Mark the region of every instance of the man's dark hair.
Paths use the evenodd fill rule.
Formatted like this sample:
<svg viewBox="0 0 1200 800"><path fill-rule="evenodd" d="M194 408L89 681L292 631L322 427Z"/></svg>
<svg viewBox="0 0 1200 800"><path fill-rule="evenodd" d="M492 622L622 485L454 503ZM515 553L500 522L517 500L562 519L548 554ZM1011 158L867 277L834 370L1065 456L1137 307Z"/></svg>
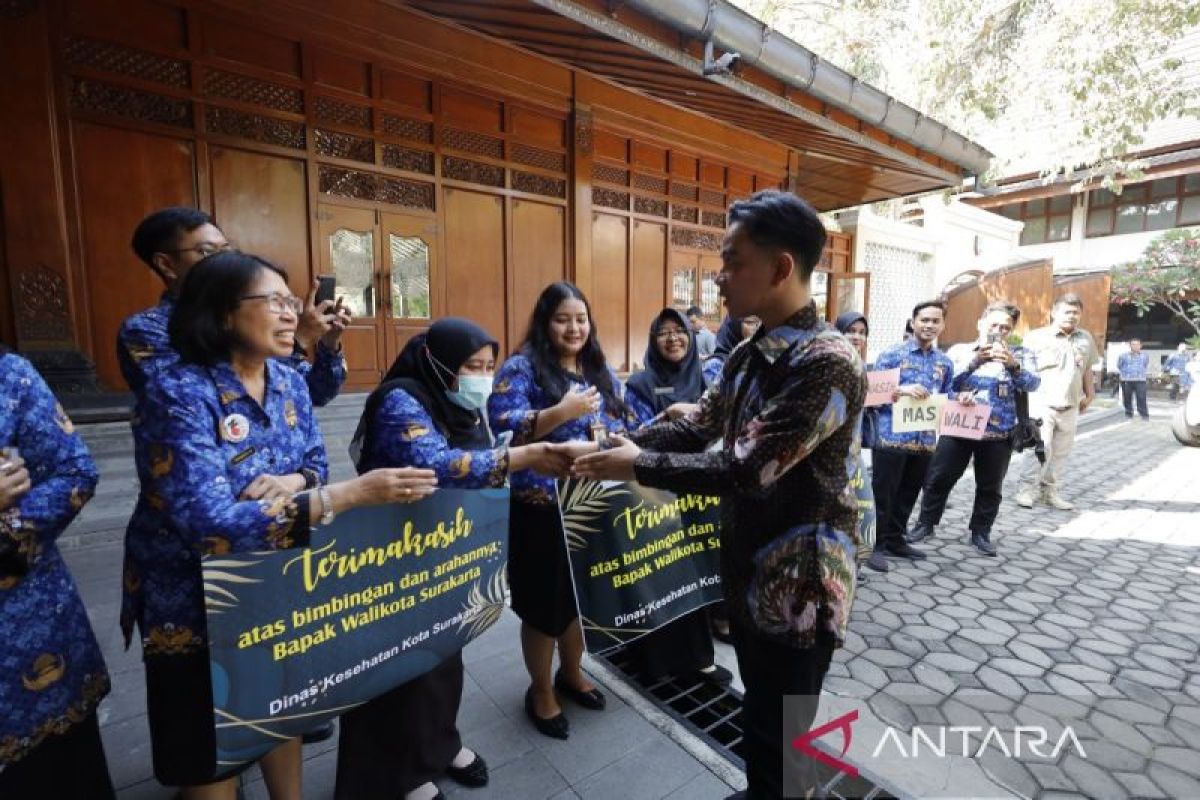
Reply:
<svg viewBox="0 0 1200 800"><path fill-rule="evenodd" d="M754 243L763 247L777 247L791 254L797 263L800 281L807 281L820 259L827 237L825 229L815 210L805 201L793 193L769 190L754 193L748 200L735 201L729 208L728 224L740 223Z"/></svg>
<svg viewBox="0 0 1200 800"><path fill-rule="evenodd" d="M182 283L177 304L170 318L168 329L171 347L179 354L182 362L210 366L229 360L233 349L238 343L235 335L227 326L228 317L237 307L241 298L264 270L271 270L287 281L287 274L283 269L260 257L235 251L214 254L203 259L188 271Z"/></svg>
<svg viewBox="0 0 1200 800"><path fill-rule="evenodd" d="M1143 343L1141 339L1137 337L1134 337L1129 340L1130 345L1134 342L1141 344Z"/></svg>
<svg viewBox="0 0 1200 800"><path fill-rule="evenodd" d="M154 212L141 221L135 230L131 243L132 249L139 258L150 267L154 253L170 251L176 247L183 236L206 224L214 224L211 216L197 209L188 207L168 207Z"/></svg>
<svg viewBox="0 0 1200 800"><path fill-rule="evenodd" d="M701 310L697 305L692 305L686 310L685 316L690 318L693 317L702 317L703 315Z"/></svg>
<svg viewBox="0 0 1200 800"><path fill-rule="evenodd" d="M983 317L995 311L1003 311L1010 317L1014 326L1019 320L1021 313L1020 309L1014 304L1006 300L996 300L988 304L983 311Z"/></svg>
<svg viewBox="0 0 1200 800"><path fill-rule="evenodd" d="M1074 293L1067 293L1057 298L1053 305L1052 310L1059 308L1061 306L1071 306L1083 310L1083 302L1079 295Z"/></svg>
<svg viewBox="0 0 1200 800"><path fill-rule="evenodd" d="M913 309L911 319L915 319L921 311L927 308L938 308L942 313L945 318L947 308L946 303L942 300L928 300L918 303Z"/></svg>

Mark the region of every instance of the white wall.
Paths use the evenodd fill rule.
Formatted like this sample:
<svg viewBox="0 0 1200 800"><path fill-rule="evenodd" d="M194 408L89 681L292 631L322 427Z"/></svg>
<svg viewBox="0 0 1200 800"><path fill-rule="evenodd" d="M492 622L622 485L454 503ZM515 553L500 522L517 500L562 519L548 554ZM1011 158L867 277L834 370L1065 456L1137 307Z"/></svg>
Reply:
<svg viewBox="0 0 1200 800"><path fill-rule="evenodd" d="M934 283L938 292L962 272L976 269L986 271L1011 260L1010 256L1019 244L1019 238L1023 223L965 204L953 198L948 204L941 196L928 196L919 199L924 219L924 228L932 235L935 242L934 261Z"/></svg>

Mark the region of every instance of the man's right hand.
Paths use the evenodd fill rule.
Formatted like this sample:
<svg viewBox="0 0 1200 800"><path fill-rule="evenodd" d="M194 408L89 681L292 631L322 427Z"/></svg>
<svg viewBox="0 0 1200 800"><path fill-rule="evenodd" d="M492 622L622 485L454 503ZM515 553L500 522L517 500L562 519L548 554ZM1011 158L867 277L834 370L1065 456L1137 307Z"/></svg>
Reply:
<svg viewBox="0 0 1200 800"><path fill-rule="evenodd" d="M907 396L912 397L918 400L926 400L931 394L928 388L919 384L908 384L899 386L893 395L893 400L897 400L902 396Z"/></svg>

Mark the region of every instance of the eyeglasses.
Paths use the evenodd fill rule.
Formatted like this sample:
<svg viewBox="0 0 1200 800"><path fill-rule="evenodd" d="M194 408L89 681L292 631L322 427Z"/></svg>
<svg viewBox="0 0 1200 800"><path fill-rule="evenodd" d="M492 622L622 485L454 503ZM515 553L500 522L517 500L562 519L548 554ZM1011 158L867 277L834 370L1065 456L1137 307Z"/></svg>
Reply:
<svg viewBox="0 0 1200 800"><path fill-rule="evenodd" d="M261 294L246 295L239 298L240 301L255 299L266 299L269 312L278 315L282 314L287 310L298 316L303 309L303 300L293 295L284 295L277 293Z"/></svg>
<svg viewBox="0 0 1200 800"><path fill-rule="evenodd" d="M679 329L668 329L659 331L655 334L655 338L661 340L665 340L673 338L685 340L688 338L686 332Z"/></svg>
<svg viewBox="0 0 1200 800"><path fill-rule="evenodd" d="M162 250L161 252L178 255L183 253L192 252L203 258L220 253L236 250L236 246L230 242L226 242L220 245L208 243L204 243L188 248Z"/></svg>

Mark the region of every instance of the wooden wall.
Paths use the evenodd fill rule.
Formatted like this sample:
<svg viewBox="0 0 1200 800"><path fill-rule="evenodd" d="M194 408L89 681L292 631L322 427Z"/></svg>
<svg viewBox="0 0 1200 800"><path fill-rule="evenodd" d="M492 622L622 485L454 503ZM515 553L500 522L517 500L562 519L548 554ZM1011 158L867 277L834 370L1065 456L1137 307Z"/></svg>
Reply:
<svg viewBox="0 0 1200 800"><path fill-rule="evenodd" d="M266 0L250 5L218 0L67 0L37 4L0 28L0 102L21 114L0 133L1 337L22 347L74 347L93 358L103 387L123 390L112 349L121 319L156 302L160 284L128 249L132 229L146 213L168 204L194 205L212 213L231 240L288 268L293 291L303 294L315 274L332 270L331 239L341 231L368 242L378 311L356 319L344 339L352 368L351 387L371 387L406 340L429 320L397 316L391 302L389 241L418 238L430 252L430 315L469 315L489 328L508 352L522 338L534 298L551 280L573 279L589 294L605 350L618 370L640 363L649 321L665 304L683 305L675 275L691 270L696 301L719 266L718 252L726 204L757 189L787 185L789 154L785 147L401 7L372 0ZM851 249L834 236L828 259L840 263Z"/></svg>
<svg viewBox="0 0 1200 800"><path fill-rule="evenodd" d="M953 289L947 296L947 326L939 342L943 346L973 341L978 337L977 322L986 306L995 300L1007 300L1021 309L1021 317L1014 332L1022 336L1030 330L1046 324L1054 296L1052 261L1038 261L992 271L974 282Z"/></svg>

